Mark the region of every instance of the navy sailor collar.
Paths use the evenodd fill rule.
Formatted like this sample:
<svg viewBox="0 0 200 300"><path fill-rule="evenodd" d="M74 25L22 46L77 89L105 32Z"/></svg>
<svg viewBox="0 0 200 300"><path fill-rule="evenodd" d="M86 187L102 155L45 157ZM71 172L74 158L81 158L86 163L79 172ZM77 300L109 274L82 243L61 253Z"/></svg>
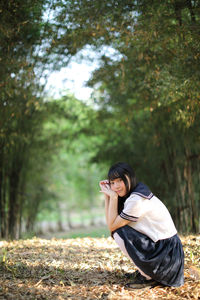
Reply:
<svg viewBox="0 0 200 300"><path fill-rule="evenodd" d="M131 194L136 194L142 197L150 200L153 196L153 194L147 186L141 182L139 182L136 186Z"/></svg>

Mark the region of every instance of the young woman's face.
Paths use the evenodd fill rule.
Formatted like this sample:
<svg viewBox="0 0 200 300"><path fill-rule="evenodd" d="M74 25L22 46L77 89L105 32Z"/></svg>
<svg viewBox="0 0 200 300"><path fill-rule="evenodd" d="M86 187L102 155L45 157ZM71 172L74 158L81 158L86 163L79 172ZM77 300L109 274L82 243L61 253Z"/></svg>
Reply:
<svg viewBox="0 0 200 300"><path fill-rule="evenodd" d="M124 182L121 178L117 178L115 179L110 181L110 185L111 189L112 190L118 194L118 196L122 197L126 195L127 193L126 187Z"/></svg>

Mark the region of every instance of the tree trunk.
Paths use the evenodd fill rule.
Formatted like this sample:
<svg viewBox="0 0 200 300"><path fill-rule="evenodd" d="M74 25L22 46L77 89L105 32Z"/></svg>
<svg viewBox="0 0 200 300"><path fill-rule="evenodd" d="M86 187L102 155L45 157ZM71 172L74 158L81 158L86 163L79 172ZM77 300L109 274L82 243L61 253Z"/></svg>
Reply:
<svg viewBox="0 0 200 300"><path fill-rule="evenodd" d="M198 220L197 209L195 203L194 189L192 177L192 169L191 162L192 161L188 160L187 165L187 172L188 182L187 180L188 188L188 197L190 202L191 212L191 226L192 232L197 233L198 231L198 225L197 227Z"/></svg>
<svg viewBox="0 0 200 300"><path fill-rule="evenodd" d="M73 227L71 220L71 215L69 210L67 208L66 214L67 212L67 221L69 229L72 229Z"/></svg>
<svg viewBox="0 0 200 300"><path fill-rule="evenodd" d="M180 220L180 224L179 231L180 229L182 233L183 232L187 231L188 227L188 220L186 217L186 211L189 206L187 206L187 204L185 200L186 194L186 184L184 180L184 178L182 178L180 169L177 165L176 170L177 188L177 198L180 199L179 203L179 209L180 217L179 215Z"/></svg>
<svg viewBox="0 0 200 300"><path fill-rule="evenodd" d="M0 160L0 237L3 238L5 237L5 230L4 226L5 222L5 205L3 197L3 168L2 157Z"/></svg>
<svg viewBox="0 0 200 300"><path fill-rule="evenodd" d="M175 12L176 18L179 23L180 26L182 26L182 18L181 13L182 5L181 1L176 1L174 5Z"/></svg>
<svg viewBox="0 0 200 300"><path fill-rule="evenodd" d="M37 214L39 209L40 197L39 192L38 193L35 197L33 202L31 206L29 206L28 210L28 214L26 222L26 230L29 231L33 231L34 229L35 222Z"/></svg>
<svg viewBox="0 0 200 300"><path fill-rule="evenodd" d="M193 23L195 23L196 22L195 17L194 10L193 9L191 0L187 0L187 5L190 11L191 21Z"/></svg>
<svg viewBox="0 0 200 300"><path fill-rule="evenodd" d="M29 215L26 221L26 231L28 232L32 232L34 229L34 222L33 218Z"/></svg>
<svg viewBox="0 0 200 300"><path fill-rule="evenodd" d="M18 230L17 230L19 226L18 222L19 210L18 195L18 191L20 172L20 168L16 166L16 164L15 163L12 167L12 169L11 173L9 177L9 203L8 222L8 233L10 238L13 239L18 238Z"/></svg>

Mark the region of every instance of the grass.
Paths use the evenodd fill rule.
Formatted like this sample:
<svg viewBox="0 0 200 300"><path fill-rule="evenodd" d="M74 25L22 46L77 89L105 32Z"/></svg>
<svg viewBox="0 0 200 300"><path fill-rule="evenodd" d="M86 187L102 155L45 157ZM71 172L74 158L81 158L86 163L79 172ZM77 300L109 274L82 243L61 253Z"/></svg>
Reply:
<svg viewBox="0 0 200 300"><path fill-rule="evenodd" d="M78 238L82 238L86 237L97 238L105 237L105 238L110 236L110 233L106 226L102 226L100 227L90 227L73 229L69 231L65 232L62 232L48 233L44 236L42 235L41 237L50 239L48 238L59 238L63 239Z"/></svg>

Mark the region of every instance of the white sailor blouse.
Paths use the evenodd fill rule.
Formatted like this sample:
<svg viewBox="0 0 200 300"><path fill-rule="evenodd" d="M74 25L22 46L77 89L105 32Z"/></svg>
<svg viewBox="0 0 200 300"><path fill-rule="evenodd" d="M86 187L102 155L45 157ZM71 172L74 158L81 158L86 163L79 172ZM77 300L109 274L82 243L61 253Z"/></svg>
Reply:
<svg viewBox="0 0 200 300"><path fill-rule="evenodd" d="M131 194L126 200L124 204L124 208L120 214L121 218L131 221L128 225L140 232L146 235L150 238L155 242L172 237L177 233L176 229L170 214L168 210L164 204L151 192L147 186L140 182L139 182Z"/></svg>

